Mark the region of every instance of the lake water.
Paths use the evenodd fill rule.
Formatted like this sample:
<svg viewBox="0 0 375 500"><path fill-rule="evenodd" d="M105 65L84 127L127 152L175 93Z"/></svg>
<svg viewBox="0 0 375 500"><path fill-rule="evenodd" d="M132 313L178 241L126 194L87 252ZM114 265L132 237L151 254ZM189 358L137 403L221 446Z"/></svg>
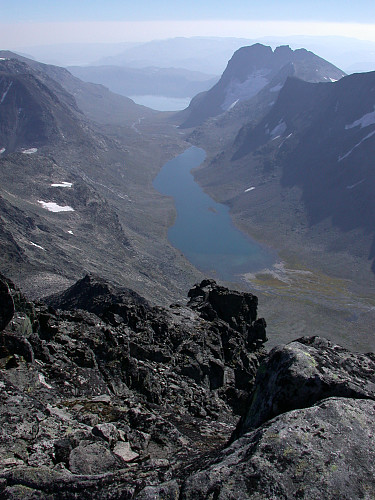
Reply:
<svg viewBox="0 0 375 500"><path fill-rule="evenodd" d="M205 151L192 146L183 153L165 164L155 179L153 185L160 193L174 197L177 214L175 224L169 229L168 234L169 241L184 254L193 265L212 276L228 281L236 281L240 279L240 275L270 267L275 261L276 256L270 251L249 238L233 225L228 209L225 205L217 203L205 193L195 181L190 171L201 164L205 158Z"/></svg>
<svg viewBox="0 0 375 500"><path fill-rule="evenodd" d="M155 110L162 111L178 111L186 108L190 103L191 98L188 97L184 98L177 98L164 96L152 95L136 95L132 96L129 96L132 100L138 104L143 105Z"/></svg>

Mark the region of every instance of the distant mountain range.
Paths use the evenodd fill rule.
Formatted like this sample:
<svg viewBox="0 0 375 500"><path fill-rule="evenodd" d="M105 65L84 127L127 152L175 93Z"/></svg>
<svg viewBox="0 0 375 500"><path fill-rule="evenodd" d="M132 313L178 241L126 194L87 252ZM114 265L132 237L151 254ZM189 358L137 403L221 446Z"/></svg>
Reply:
<svg viewBox="0 0 375 500"><path fill-rule="evenodd" d="M138 68L153 67L167 68L176 67L211 74L220 75L225 69L227 62L235 51L244 46L260 43L274 47L289 44L293 49L304 48L317 54L341 68L346 72L370 71L375 69L375 42L340 36L296 36L267 36L257 39L234 38L224 37L196 37L186 38L182 37L163 40L154 40L144 43L95 43L87 44L69 43L30 47L19 49L24 55L32 54L34 58L45 63L63 66L81 65L111 65Z"/></svg>
<svg viewBox="0 0 375 500"><path fill-rule="evenodd" d="M288 76L295 76L306 81L317 82L335 81L341 78L345 73L323 59L310 52L303 49L291 50L289 46L277 47L274 52L271 47L260 44L240 48L234 53L218 83L209 90L196 96L191 102L188 108L180 113L181 125L184 128L194 127L201 124L210 117L214 117L233 108L239 103L246 101L254 97L263 89L267 88L270 98L267 104L272 103Z"/></svg>
<svg viewBox="0 0 375 500"><path fill-rule="evenodd" d="M124 96L147 95L157 95L173 97L192 97L199 93L212 87L216 82L218 78L212 75L203 74L199 72L173 68L159 68L155 67L145 68L132 68L116 66L71 66L67 68L73 75L84 81L98 83L106 86L112 91Z"/></svg>
<svg viewBox="0 0 375 500"><path fill-rule="evenodd" d="M120 52L116 55L99 59L94 63L97 65L107 65L124 66L138 68L156 67L165 68L183 68L192 71L198 71L204 73L217 75L221 74L228 60L232 55L234 51L243 46L253 43L252 40L243 38L197 37L188 38L184 37L178 37L164 40L155 40L132 47Z"/></svg>

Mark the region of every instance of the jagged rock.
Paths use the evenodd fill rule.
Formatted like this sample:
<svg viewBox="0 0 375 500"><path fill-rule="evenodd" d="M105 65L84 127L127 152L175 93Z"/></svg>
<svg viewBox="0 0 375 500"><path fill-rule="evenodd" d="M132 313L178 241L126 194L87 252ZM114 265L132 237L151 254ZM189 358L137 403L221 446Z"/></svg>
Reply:
<svg viewBox="0 0 375 500"><path fill-rule="evenodd" d="M127 442L120 442L115 445L115 446L113 450L113 453L118 456L123 460L127 462L131 461L139 457L139 454L134 452L131 448L129 443Z"/></svg>
<svg viewBox="0 0 375 500"><path fill-rule="evenodd" d="M2 331L11 320L13 316L14 312L14 303L6 281L3 280L0 274L0 331Z"/></svg>
<svg viewBox="0 0 375 500"><path fill-rule="evenodd" d="M256 323L256 298L249 294L243 301L237 292L230 292L210 281L210 293L215 299L216 317L212 320L204 319L202 312L187 306L172 307L168 310L152 306L130 290L118 289L93 276L86 276L63 294L50 298L49 305L29 303L14 286L9 286L15 305L14 318L2 332L0 344L4 358L0 360L0 373L4 379L1 395L0 425L7 469L18 468L21 455L23 465L61 472L58 488L63 488L61 477L70 474L81 479L98 474L106 477L121 469L121 478L112 482L114 490L125 481L141 487L169 480L182 463L225 443L233 430L237 418L234 413L245 407L259 362L267 353L261 348L263 332L259 333L259 342L248 343L248 333ZM224 296L233 298L229 317L225 316ZM6 487L10 497L16 494L17 487L13 484ZM48 494L49 486L37 486L38 481L32 486ZM79 486L89 499L89 492L95 498L96 487L87 491ZM64 487L67 492L72 487L70 483ZM107 499L108 490L101 497Z"/></svg>
<svg viewBox="0 0 375 500"><path fill-rule="evenodd" d="M69 467L70 471L76 474L86 474L84 475L98 474L106 472L110 472L122 468L121 461L106 447L99 443L80 443L80 445L72 450L69 457Z"/></svg>
<svg viewBox="0 0 375 500"><path fill-rule="evenodd" d="M257 427L277 415L292 410L309 406L322 399L333 396L342 397L375 399L375 357L374 353L366 354L353 353L320 337L303 337L284 346L275 347L270 353L267 359L258 371L253 399L247 412L236 432L237 436Z"/></svg>
<svg viewBox="0 0 375 500"><path fill-rule="evenodd" d="M100 437L105 440L111 445L117 442L120 438L120 434L118 430L114 424L110 423L105 423L101 424L98 424L93 427L92 431L93 435Z"/></svg>
<svg viewBox="0 0 375 500"><path fill-rule="evenodd" d="M293 411L278 416L261 427L245 435L187 479L175 496L183 500L215 498L224 500L237 498L246 499L288 499L303 498L311 500L333 499L375 498L375 437L374 430L375 402L361 399L329 398L312 407ZM162 498L162 488L152 490L153 496L140 496L140 498Z"/></svg>
<svg viewBox="0 0 375 500"><path fill-rule="evenodd" d="M260 363L267 355L262 346L265 339L265 322L256 317L257 297L225 289L208 279L191 289L189 306L172 306L168 310L152 306L132 292L111 286L89 275L59 297L52 298L49 305L29 303L13 285L8 285L15 307L13 318L0 334L0 390L0 494L7 499L30 498L134 499L178 498L332 498L353 498L372 494L370 478L373 473L373 434L374 355L353 355L321 339L300 339L286 347L273 350L260 370L254 391L255 375ZM249 409L236 432L243 436L228 448L223 449L234 430L239 413ZM250 415L252 425L261 426L246 435ZM351 399L332 399L320 400L331 396L344 396ZM349 469L350 485L345 483L344 473ZM353 466L357 450L360 458ZM321 487L315 477L322 476ZM349 438L353 441L343 450Z"/></svg>

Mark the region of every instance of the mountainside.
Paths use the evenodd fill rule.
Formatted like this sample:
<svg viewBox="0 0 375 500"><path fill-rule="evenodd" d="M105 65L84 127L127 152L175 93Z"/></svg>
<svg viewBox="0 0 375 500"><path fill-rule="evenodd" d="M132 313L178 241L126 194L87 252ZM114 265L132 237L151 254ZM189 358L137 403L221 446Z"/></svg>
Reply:
<svg viewBox="0 0 375 500"><path fill-rule="evenodd" d="M2 152L12 152L21 147L39 147L61 141L79 141L83 139L84 131L79 110L73 98L58 85L55 81L45 77L44 81L38 78L27 65L14 59L8 60L0 60L0 120L1 148Z"/></svg>
<svg viewBox="0 0 375 500"><path fill-rule="evenodd" d="M128 289L118 289L98 278L88 275L63 293L48 299L49 305L30 302L5 276L0 276L0 421L1 425L0 490L2 497L11 500L22 498L142 499L251 498L369 498L374 496L374 425L375 407L374 378L375 358L373 354L354 354L319 337L304 338L274 349L267 355L263 347L265 340L265 321L257 318L257 297L219 287L212 279L191 288L187 305L173 305L168 309L153 307L142 297Z"/></svg>
<svg viewBox="0 0 375 500"><path fill-rule="evenodd" d="M140 95L158 95L176 97L193 97L198 93L208 89L217 81L217 77L198 72L194 72L183 69L150 67L148 68L131 68L116 66L72 66L68 68L71 73L82 80L102 84L109 88L112 91L125 96Z"/></svg>
<svg viewBox="0 0 375 500"><path fill-rule="evenodd" d="M38 80L45 81L45 84L61 97L68 98L69 105L77 107L90 119L102 124L129 125L142 118L152 116L156 113L148 108L136 104L129 98L112 93L104 86L93 83L84 82L74 76L66 69L56 66L41 63L21 56L9 51L0 51L0 57L4 60L18 60L25 63L28 68L32 68L36 73Z"/></svg>
<svg viewBox="0 0 375 500"><path fill-rule="evenodd" d="M235 107L239 102L248 100L254 97L263 89L267 87L274 99L281 88L287 76L295 76L304 80L314 82L335 81L344 76L343 72L331 64L305 49L292 50L287 46L277 47L274 52L270 47L258 44L247 47L243 47L235 52L218 83L208 91L197 96L192 100L188 108L178 115L182 123L182 128L194 127L201 124L210 117L214 117Z"/></svg>
<svg viewBox="0 0 375 500"><path fill-rule="evenodd" d="M86 92L86 85L61 68L40 65L43 71L20 60L3 58L0 62L0 175L1 245L5 250L0 269L25 287L34 296L44 295L67 285L87 271L101 270L101 274L116 283L130 285L157 300L165 295L156 290L154 280L172 293L171 298L187 287L185 280L199 275L165 239L164 234L168 216L158 194L152 188L152 179L162 164L184 146L174 127L164 123L162 115L133 104L138 118L133 122L128 114L121 118L121 124L116 125L117 115L111 123L106 122L106 115L101 115L102 125L91 121L80 109L73 95L60 85L59 80L68 88L72 84L80 96L80 102L92 103L90 90ZM147 125L143 126L142 118L151 117ZM100 108L94 105L94 114L100 114Z"/></svg>
<svg viewBox="0 0 375 500"><path fill-rule="evenodd" d="M278 149L274 160L282 169L281 186L288 187L298 186L302 188L302 200L307 212L309 224L314 225L330 217L333 224L346 232L357 227L363 229L365 234L374 236L375 228L375 200L373 193L375 186L375 173L371 154L375 146L375 111L374 102L375 72L365 74L351 75L332 85L318 84L309 84L297 79L289 79L281 91L277 101L267 116L254 128L242 130L235 143L236 152L233 156L233 160L239 159L265 146L270 141L274 141L273 152ZM369 256L371 260L375 257L374 242Z"/></svg>

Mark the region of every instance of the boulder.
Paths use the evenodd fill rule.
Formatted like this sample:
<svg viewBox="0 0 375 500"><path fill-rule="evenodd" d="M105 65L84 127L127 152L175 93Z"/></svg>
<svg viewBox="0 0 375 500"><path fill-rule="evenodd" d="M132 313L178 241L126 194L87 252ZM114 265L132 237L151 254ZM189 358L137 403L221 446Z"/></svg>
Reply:
<svg viewBox="0 0 375 500"><path fill-rule="evenodd" d="M316 402L329 397L366 398L375 400L375 357L373 353L366 354L352 353L340 346L333 344L326 339L318 337L303 337L286 345L275 347L269 354L258 370L253 397L249 408L237 428L235 436L239 436L261 425L265 422L278 415L296 409L311 406Z"/></svg>
<svg viewBox="0 0 375 500"><path fill-rule="evenodd" d="M98 474L115 471L122 467L121 460L106 447L100 443L81 442L80 445L72 450L69 457L69 468L72 473L77 474L83 474L87 475Z"/></svg>
<svg viewBox="0 0 375 500"><path fill-rule="evenodd" d="M186 480L177 496L182 500L190 500L216 498L221 500L238 499L300 499L319 500L323 498L328 500L364 498L375 498L375 435L374 430L375 402L368 400L340 398L328 398L309 408L291 411L275 418L260 428L246 434ZM140 496L140 498L163 498L160 494L154 491L154 497Z"/></svg>

